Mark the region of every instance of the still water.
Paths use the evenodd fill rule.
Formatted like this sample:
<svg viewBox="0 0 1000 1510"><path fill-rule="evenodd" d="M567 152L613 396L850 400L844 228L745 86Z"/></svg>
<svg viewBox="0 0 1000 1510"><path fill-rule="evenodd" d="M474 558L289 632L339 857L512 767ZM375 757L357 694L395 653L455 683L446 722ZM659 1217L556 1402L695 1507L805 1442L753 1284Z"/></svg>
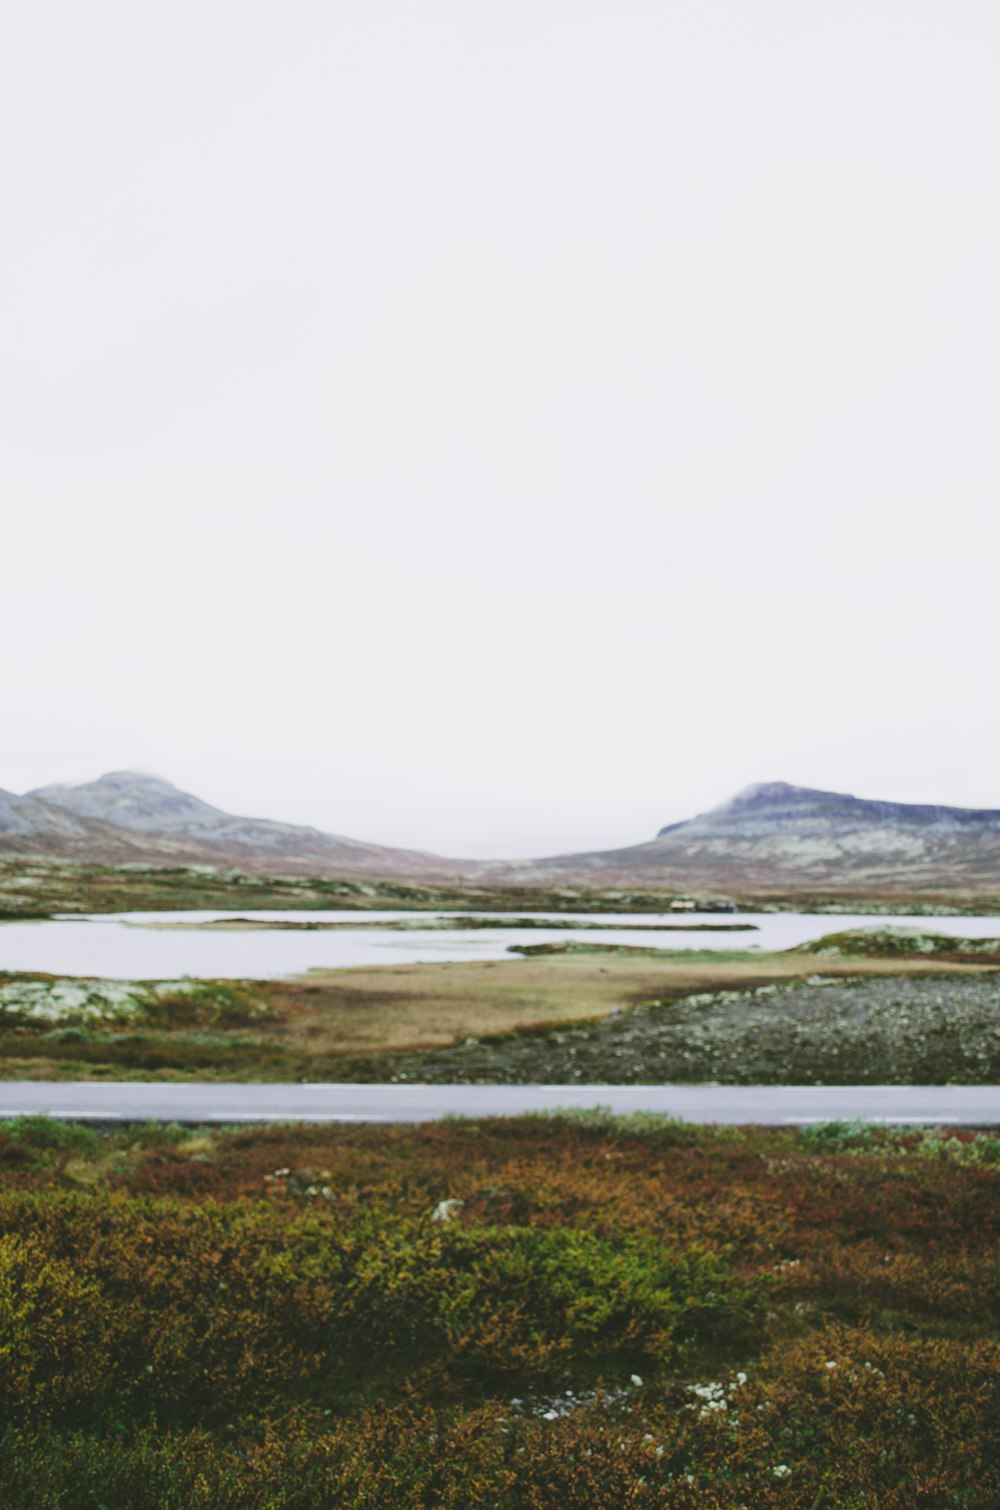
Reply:
<svg viewBox="0 0 1000 1510"><path fill-rule="evenodd" d="M328 932L263 929L229 932L199 931L194 925L234 917L233 913L204 911L102 914L45 921L0 923L0 970L125 979L172 979L186 976L224 978L278 978L317 969L471 960L495 960L509 957L510 946L572 940L665 949L783 950L830 933L858 927L914 926L935 932L976 938L1000 936L1000 917L956 917L922 918L856 915L766 914L686 915L687 923L753 925L744 932L701 932L678 925L677 915L631 914L534 914L581 927L393 930L393 921L415 921L413 912L273 911L241 912L238 916L251 922L286 921L385 924L381 927L351 926ZM523 917L523 913L476 913L483 918ZM670 925L670 931L648 931L651 924ZM421 916L444 918L455 915L443 912Z"/></svg>

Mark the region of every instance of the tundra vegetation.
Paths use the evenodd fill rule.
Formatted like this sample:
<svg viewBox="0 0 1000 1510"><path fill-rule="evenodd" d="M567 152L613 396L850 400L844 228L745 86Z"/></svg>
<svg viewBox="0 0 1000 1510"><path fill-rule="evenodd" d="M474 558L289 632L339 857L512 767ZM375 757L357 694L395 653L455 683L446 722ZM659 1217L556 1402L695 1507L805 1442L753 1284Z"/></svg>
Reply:
<svg viewBox="0 0 1000 1510"><path fill-rule="evenodd" d="M3 1504L13 1510L325 1508L575 1510L620 1506L718 1510L871 1506L878 1510L986 1509L1000 1503L1000 1281L1000 1140L995 1135L830 1125L799 1131L695 1128L660 1119L586 1115L402 1127L118 1128L109 1132L29 1118L0 1127L0 1380Z"/></svg>
<svg viewBox="0 0 1000 1510"><path fill-rule="evenodd" d="M261 875L207 866L168 866L80 864L19 857L0 861L0 918L12 919L70 913L177 910L428 910L444 908L463 910L608 912L613 911L660 912L679 896L656 888L608 888L565 885L440 885L416 881ZM707 896L697 899L711 910L731 906L730 900Z"/></svg>
<svg viewBox="0 0 1000 1510"><path fill-rule="evenodd" d="M995 1083L1000 1077L1000 958L995 941L948 939L916 932L887 934L884 952L848 933L782 954L619 948L574 942L523 946L524 958L324 971L285 981L130 982L0 975L0 1076L13 1079L143 1079L609 1083Z"/></svg>
<svg viewBox="0 0 1000 1510"><path fill-rule="evenodd" d="M738 907L747 910L928 916L1000 914L1000 895L983 891L897 894L862 888L850 895L812 890L684 891L639 884L626 886L586 885L548 881L530 883L438 884L409 880L356 879L260 874L205 865L85 864L21 856L0 857L0 919L35 918L56 914L150 910L253 909L435 910L442 907L471 911L659 912L682 900L710 910Z"/></svg>

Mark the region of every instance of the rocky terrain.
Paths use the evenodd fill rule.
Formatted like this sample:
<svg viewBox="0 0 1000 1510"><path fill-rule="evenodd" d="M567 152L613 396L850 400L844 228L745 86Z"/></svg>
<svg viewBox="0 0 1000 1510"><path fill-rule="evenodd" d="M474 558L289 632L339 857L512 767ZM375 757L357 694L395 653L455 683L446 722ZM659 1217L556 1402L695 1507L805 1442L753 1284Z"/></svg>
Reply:
<svg viewBox="0 0 1000 1510"><path fill-rule="evenodd" d="M655 1003L612 1014L602 1022L464 1044L380 1060L371 1070L359 1066L358 1077L453 1084L544 1083L642 1084L681 1083L762 1084L993 1084L1000 1076L1000 976L984 975L829 979L818 976L807 982L768 985L750 990L692 994L677 1002Z"/></svg>
<svg viewBox="0 0 1000 1510"><path fill-rule="evenodd" d="M875 930L845 954L842 934L820 941L814 951L676 951L567 942L518 946L519 959L319 970L283 980L106 980L9 973L0 977L0 1079L139 1079L249 1081L616 1084L694 1082L778 1084L913 1083L992 1084L1000 1077L1000 940L949 939L950 952L939 952L933 935Z"/></svg>

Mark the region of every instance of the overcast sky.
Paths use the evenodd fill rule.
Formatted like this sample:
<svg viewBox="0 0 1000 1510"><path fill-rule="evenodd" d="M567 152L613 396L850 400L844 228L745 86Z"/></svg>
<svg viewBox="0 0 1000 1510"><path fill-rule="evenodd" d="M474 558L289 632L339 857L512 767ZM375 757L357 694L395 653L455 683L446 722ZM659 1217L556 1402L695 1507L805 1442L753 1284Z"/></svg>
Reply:
<svg viewBox="0 0 1000 1510"><path fill-rule="evenodd" d="M756 780L779 779L887 798L1000 807L998 679L1000 247L1000 9L992 2L908 0L503 0L271 0L41 0L6 8L0 28L2 533L0 786L13 791L130 766L157 772L227 808L453 854L537 854L634 842Z"/></svg>

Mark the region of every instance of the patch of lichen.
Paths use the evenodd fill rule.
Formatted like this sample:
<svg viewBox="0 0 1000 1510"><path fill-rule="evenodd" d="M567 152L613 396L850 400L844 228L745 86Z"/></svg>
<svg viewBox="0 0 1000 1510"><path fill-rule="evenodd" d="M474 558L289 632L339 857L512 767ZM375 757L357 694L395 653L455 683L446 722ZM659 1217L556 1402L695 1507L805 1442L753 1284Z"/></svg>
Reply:
<svg viewBox="0 0 1000 1510"><path fill-rule="evenodd" d="M954 962L993 963L1000 965L1000 938L969 938L937 933L915 927L897 927L887 926L853 929L829 934L799 946L792 952L812 955L891 959L931 958Z"/></svg>

